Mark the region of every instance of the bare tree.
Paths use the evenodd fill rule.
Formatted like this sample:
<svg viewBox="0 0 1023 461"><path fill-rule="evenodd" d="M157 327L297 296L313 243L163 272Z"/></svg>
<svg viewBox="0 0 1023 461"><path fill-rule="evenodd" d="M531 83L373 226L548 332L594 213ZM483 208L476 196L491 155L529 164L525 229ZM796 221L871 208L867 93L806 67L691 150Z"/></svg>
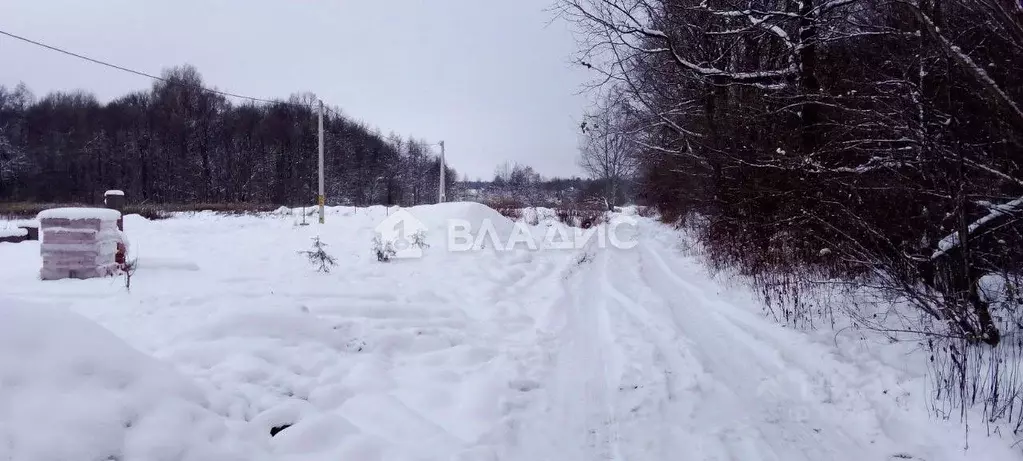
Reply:
<svg viewBox="0 0 1023 461"><path fill-rule="evenodd" d="M610 210L621 203L624 186L627 181L631 180L636 171L637 161L637 146L632 140L630 129L635 122L629 116L630 110L623 102L609 98L597 107L595 111L587 116L582 125L583 136L579 164L591 177L601 183L603 192L601 197L606 208Z"/></svg>

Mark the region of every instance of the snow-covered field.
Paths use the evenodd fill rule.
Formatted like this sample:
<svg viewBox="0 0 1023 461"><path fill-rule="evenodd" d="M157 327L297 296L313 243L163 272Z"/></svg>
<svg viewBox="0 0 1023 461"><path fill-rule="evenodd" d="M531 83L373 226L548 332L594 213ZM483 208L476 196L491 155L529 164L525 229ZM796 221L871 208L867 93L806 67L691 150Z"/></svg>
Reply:
<svg viewBox="0 0 1023 461"><path fill-rule="evenodd" d="M715 281L679 250L680 236L667 226L637 216L638 226L618 228L639 244L631 249L602 248L595 244L577 250L447 252L446 220L493 221L502 232L512 224L483 205L457 203L408 209L429 228L425 257L381 263L370 250L374 229L394 208L330 208L325 225L298 226L295 215L225 217L202 212L154 222L128 215L124 227L139 265L129 293L121 279L39 281L39 242L0 243L0 460L456 460L460 461L849 460L1021 460L1010 435L995 437L929 416L924 356L853 334L803 333L773 324L745 290ZM339 265L321 274L300 254L318 234ZM560 224L546 219L533 232Z"/></svg>

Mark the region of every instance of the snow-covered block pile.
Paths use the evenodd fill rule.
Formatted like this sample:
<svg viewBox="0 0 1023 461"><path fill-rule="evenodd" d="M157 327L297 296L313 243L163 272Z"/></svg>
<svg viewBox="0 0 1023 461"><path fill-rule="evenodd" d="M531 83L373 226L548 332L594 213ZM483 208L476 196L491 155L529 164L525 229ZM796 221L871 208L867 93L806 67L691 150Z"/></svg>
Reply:
<svg viewBox="0 0 1023 461"><path fill-rule="evenodd" d="M258 438L208 409L209 403L203 390L168 364L156 360L132 348L100 326L65 309L42 304L32 304L0 296L0 435L0 459L31 461L82 460L258 460L258 454L242 447L258 448Z"/></svg>
<svg viewBox="0 0 1023 461"><path fill-rule="evenodd" d="M67 278L91 278L112 275L117 269L116 259L117 246L122 238L117 223L121 216L120 211L101 208L56 208L43 211L37 216L40 224L42 265L40 275L43 280L55 280Z"/></svg>

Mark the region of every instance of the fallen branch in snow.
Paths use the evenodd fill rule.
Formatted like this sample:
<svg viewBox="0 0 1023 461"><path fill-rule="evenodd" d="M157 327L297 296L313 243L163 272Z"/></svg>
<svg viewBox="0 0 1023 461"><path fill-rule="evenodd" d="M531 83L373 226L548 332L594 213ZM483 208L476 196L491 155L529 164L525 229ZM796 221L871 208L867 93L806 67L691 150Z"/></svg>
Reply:
<svg viewBox="0 0 1023 461"><path fill-rule="evenodd" d="M967 229L967 235L970 236L993 223L999 218L1008 217L1023 212L1023 196L1014 200L1004 204L990 206L989 213L970 224ZM941 239L938 243L938 248L932 255L930 259L935 260L943 256L953 249L958 247L962 242L960 241L959 232L954 232Z"/></svg>

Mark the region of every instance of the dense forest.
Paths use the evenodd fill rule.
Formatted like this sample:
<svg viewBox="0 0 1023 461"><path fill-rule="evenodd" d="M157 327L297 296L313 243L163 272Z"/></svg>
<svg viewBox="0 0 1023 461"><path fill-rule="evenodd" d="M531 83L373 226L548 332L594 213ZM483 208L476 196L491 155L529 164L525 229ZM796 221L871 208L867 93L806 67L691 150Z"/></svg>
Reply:
<svg viewBox="0 0 1023 461"><path fill-rule="evenodd" d="M1023 383L1017 377L1023 338L1019 292L1023 262L1023 4L1015 0L561 0L561 11L587 40L579 63L596 74L594 85L604 102L589 120L599 120L587 155L635 164L639 194L671 221L690 229L713 266L737 272L753 282L786 321L803 322L836 306L813 299L824 287L846 287L857 305L849 309L862 326L907 334L934 351L938 396L954 403L983 404L990 417L1021 416ZM629 155L608 155L609 148Z"/></svg>
<svg viewBox="0 0 1023 461"><path fill-rule="evenodd" d="M105 189L123 189L133 202L164 203L198 203L314 204L317 191L317 135L316 98L308 93L273 103L248 102L235 103L218 93L204 89L201 76L195 68L186 66L167 70L150 90L131 93L104 104L86 92L56 92L37 99L24 84L11 89L0 86L0 201L25 201L93 203ZM428 142L381 134L331 108L324 117L326 195L329 204L391 204L410 205L435 202L437 196L439 161ZM455 171L448 168L448 185L454 184Z"/></svg>

